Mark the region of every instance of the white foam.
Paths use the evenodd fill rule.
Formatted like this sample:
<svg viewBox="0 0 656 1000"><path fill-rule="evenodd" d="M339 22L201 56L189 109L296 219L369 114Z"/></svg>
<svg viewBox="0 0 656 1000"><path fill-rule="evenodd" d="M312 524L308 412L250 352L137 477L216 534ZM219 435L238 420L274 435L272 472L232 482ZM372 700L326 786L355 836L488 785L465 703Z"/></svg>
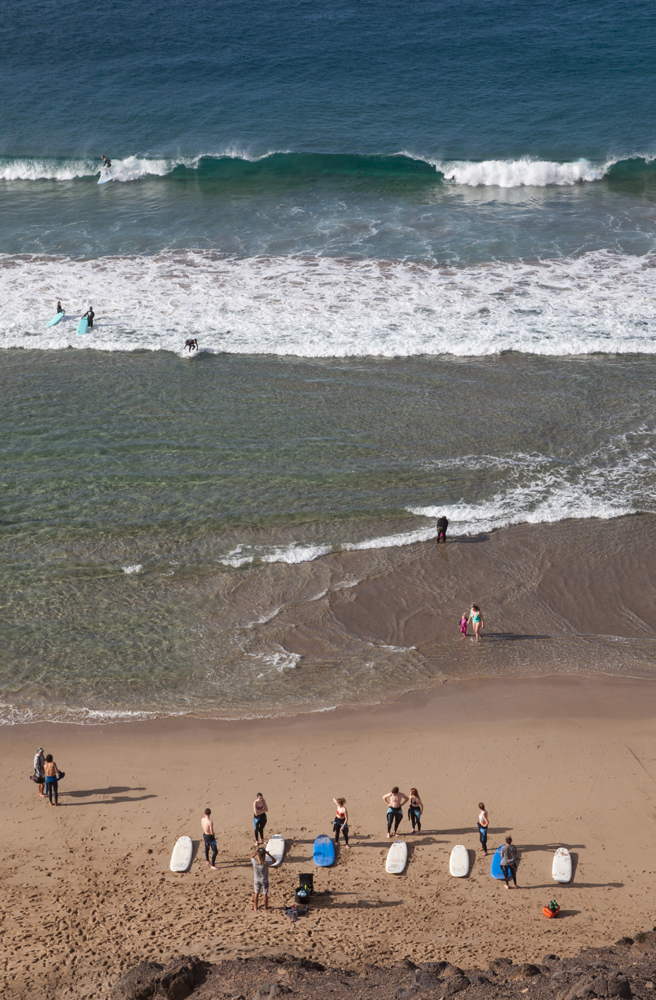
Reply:
<svg viewBox="0 0 656 1000"><path fill-rule="evenodd" d="M471 455L430 463L428 467L439 467L442 472L450 468L496 469L506 486L480 502L432 503L405 508L408 513L428 521L413 529L383 536L375 535L363 541L305 545L292 543L287 546L239 546L239 563L225 559L226 565L247 565L259 562L279 562L296 563L313 560L338 548L343 551L360 551L405 546L434 539L436 534L435 519L444 514L449 520L449 537L474 535L521 523L551 523L570 518L591 518L608 519L643 511L656 512L656 483L651 475L645 476L644 469L652 470L656 428L640 425L633 432L630 446L623 435L608 438L600 448L580 457L576 463L560 462L552 456L517 453L504 456ZM639 435L644 439L642 446L637 445Z"/></svg>
<svg viewBox="0 0 656 1000"><path fill-rule="evenodd" d="M204 352L290 355L317 357L441 355L480 356L512 351L553 356L594 353L656 353L656 255L634 256L603 251L545 261L500 263L454 268L399 262L288 257L226 258L210 252L183 251L150 257L125 257L75 261L64 258L0 256L0 345L47 349L166 350L178 353L187 336L196 335ZM97 315L95 327L83 337L76 337L77 315L91 302ZM59 297L69 314L58 326L45 329Z"/></svg>
<svg viewBox="0 0 656 1000"><path fill-rule="evenodd" d="M507 188L527 186L542 187L554 185L559 186L569 186L579 183L601 180L616 160L610 160L603 164L596 165L584 158L569 162L545 161L524 157L516 160L490 160L478 162L466 161L431 161L437 170L444 174L446 180L453 180L457 185L480 186L492 186Z"/></svg>
<svg viewBox="0 0 656 1000"><path fill-rule="evenodd" d="M123 572L128 575L137 573L137 574L141 572L142 568L142 564L135 564L129 565L122 566Z"/></svg>

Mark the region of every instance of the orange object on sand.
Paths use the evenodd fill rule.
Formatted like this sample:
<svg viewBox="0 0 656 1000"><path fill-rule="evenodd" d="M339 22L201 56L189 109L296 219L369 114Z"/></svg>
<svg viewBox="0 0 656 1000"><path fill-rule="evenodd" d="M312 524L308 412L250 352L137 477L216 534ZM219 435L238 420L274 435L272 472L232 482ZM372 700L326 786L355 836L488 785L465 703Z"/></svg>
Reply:
<svg viewBox="0 0 656 1000"><path fill-rule="evenodd" d="M552 918L557 916L560 911L560 907L554 911L547 907L543 907L543 913L545 917Z"/></svg>

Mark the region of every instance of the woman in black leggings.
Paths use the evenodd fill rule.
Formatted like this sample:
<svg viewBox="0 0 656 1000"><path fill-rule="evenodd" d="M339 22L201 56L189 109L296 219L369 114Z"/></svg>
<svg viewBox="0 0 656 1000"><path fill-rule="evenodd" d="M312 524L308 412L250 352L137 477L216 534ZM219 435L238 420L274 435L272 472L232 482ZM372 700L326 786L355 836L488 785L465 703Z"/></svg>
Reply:
<svg viewBox="0 0 656 1000"><path fill-rule="evenodd" d="M254 815L254 823L255 839L256 847L260 839L264 845L264 831L267 821L267 813L268 809L267 804L261 792L258 792L253 805Z"/></svg>
<svg viewBox="0 0 656 1000"><path fill-rule="evenodd" d="M346 802L345 798L341 797L332 799L336 807L336 813L333 824L334 840L335 847L339 844L340 829L344 839L345 847L349 850L348 837L348 813L346 807Z"/></svg>

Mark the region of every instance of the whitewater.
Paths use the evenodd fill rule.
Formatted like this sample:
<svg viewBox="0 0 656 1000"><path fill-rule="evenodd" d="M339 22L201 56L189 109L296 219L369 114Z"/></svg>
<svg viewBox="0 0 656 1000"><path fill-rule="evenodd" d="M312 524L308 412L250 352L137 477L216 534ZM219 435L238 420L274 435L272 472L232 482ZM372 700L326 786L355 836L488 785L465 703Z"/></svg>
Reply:
<svg viewBox="0 0 656 1000"><path fill-rule="evenodd" d="M269 257L238 259L210 252L188 251L138 257L80 260L30 256L0 255L0 344L5 348L27 347L43 350L180 351L187 336L198 337L201 352L315 357L401 356L426 355L485 356L511 351L537 355L656 354L656 255L638 256L602 251L561 259L491 263L477 266L448 267L416 262L341 259L326 257ZM96 312L95 326L83 337L76 336L77 319L91 304ZM55 328L45 329L60 298L68 314Z"/></svg>
<svg viewBox="0 0 656 1000"><path fill-rule="evenodd" d="M103 172L98 158L0 156L0 181L49 181L68 182L107 176L119 184L150 178L165 178L176 173L179 178L186 175L192 180L226 174L232 178L241 171L245 177L252 176L256 168L258 174L332 174L341 175L370 173L373 177L383 171L393 175L424 173L426 178L474 187L481 186L508 188L520 187L570 186L579 183L601 181L614 171L629 168L636 172L652 174L655 156L643 153L609 157L596 161L583 156L570 161L545 160L529 155L516 158L471 160L440 158L405 151L385 154L327 154L278 150L253 153L237 148L228 148L218 153L168 157L133 154L121 158L113 156L111 170Z"/></svg>

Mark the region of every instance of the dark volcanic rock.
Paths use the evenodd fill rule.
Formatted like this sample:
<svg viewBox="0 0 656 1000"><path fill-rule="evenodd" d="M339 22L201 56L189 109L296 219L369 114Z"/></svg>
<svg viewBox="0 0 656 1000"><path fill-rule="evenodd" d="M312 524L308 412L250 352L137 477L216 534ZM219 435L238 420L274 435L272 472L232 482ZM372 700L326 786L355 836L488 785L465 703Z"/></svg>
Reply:
<svg viewBox="0 0 656 1000"><path fill-rule="evenodd" d="M443 990L443 996L446 998L453 996L470 986L470 981L467 977L461 976L453 976L448 979L445 984Z"/></svg>
<svg viewBox="0 0 656 1000"><path fill-rule="evenodd" d="M166 967L161 974L159 982L159 992L167 1000L184 1000L192 994L195 989L204 979L207 966L196 957L181 956L171 961Z"/></svg>
<svg viewBox="0 0 656 1000"><path fill-rule="evenodd" d="M637 934L630 949L630 953L633 955L652 954L656 953L656 932L650 932Z"/></svg>
<svg viewBox="0 0 656 1000"><path fill-rule="evenodd" d="M507 957L498 957L491 961L489 973L476 968L463 970L447 961L423 962L418 965L406 960L385 968L362 964L351 970L326 968L317 962L284 954L225 960L215 964L205 963L196 958L179 957L165 967L155 962L142 962L120 978L111 991L110 1000L278 1000L453 1000L552 1000L586 1000L590 998L631 1000L634 991L639 1000L656 999L656 932L650 931L605 948L584 948L577 957L559 959L551 953L545 956L542 964L514 963Z"/></svg>
<svg viewBox="0 0 656 1000"><path fill-rule="evenodd" d="M159 977L164 968L161 964L144 961L126 972L113 987L110 994L111 1000L150 1000L155 994L159 986Z"/></svg>
<svg viewBox="0 0 656 1000"><path fill-rule="evenodd" d="M532 978L541 975L541 971L535 964L525 963L518 966L510 966L507 973L507 978L509 981L524 980Z"/></svg>
<svg viewBox="0 0 656 1000"><path fill-rule="evenodd" d="M506 975L510 966L512 965L512 960L504 957L500 957L491 961L489 965L489 970L498 975Z"/></svg>
<svg viewBox="0 0 656 1000"><path fill-rule="evenodd" d="M629 1000L633 995L628 977L620 973L615 973L608 979L608 996L622 998L622 1000Z"/></svg>

